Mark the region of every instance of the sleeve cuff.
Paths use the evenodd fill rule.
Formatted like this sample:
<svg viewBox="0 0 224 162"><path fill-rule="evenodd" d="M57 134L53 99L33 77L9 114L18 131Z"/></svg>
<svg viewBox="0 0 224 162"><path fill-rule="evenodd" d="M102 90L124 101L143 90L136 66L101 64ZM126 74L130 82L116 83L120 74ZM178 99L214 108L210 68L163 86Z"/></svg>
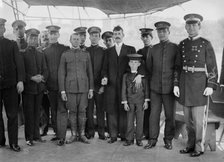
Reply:
<svg viewBox="0 0 224 162"><path fill-rule="evenodd" d="M61 94L65 94L66 92L65 91L61 91Z"/></svg>
<svg viewBox="0 0 224 162"><path fill-rule="evenodd" d="M125 101L122 101L121 104L127 104L129 102Z"/></svg>

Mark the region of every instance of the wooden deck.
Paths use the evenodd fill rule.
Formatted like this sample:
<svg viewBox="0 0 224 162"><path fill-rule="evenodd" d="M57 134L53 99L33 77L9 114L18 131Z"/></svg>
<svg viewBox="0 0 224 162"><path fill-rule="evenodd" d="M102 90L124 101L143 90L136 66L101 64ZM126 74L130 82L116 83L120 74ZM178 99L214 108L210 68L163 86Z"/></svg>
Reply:
<svg viewBox="0 0 224 162"><path fill-rule="evenodd" d="M204 155L196 158L189 157L189 155L183 155L179 154L179 150L185 147L185 140L181 138L173 141L173 150L166 150L163 146L163 128L161 129L161 133L156 147L149 150L145 150L141 147L134 145L127 147L123 146L123 142L119 141L113 144L109 144L105 141L100 140L96 137L91 140L91 144L88 145L78 142L73 143L69 145L65 145L61 147L50 141L53 136L51 130L48 134L48 136L44 137L47 141L46 143L35 143L36 146L30 147L25 144L23 127L20 127L19 132L19 143L22 148L22 152L18 153L9 150L9 145L4 148L0 148L0 162L200 162L198 161L207 162L224 162L224 137L219 145L217 145L217 150L213 152L209 150L206 151ZM223 121L217 131L217 141L219 140L220 134L223 128L224 124ZM144 145L148 142L147 141L143 141ZM68 137L70 134L68 130Z"/></svg>

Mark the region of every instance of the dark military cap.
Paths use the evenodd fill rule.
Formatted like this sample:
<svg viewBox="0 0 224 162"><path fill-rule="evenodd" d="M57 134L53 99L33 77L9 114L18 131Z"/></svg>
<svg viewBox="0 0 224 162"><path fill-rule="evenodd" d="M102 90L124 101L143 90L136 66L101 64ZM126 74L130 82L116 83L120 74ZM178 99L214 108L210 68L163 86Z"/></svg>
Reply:
<svg viewBox="0 0 224 162"><path fill-rule="evenodd" d="M101 33L101 29L99 27L93 26L89 28L88 31L89 34L94 33Z"/></svg>
<svg viewBox="0 0 224 162"><path fill-rule="evenodd" d="M86 33L86 31L87 27L78 27L74 29L74 33L75 32L79 34Z"/></svg>
<svg viewBox="0 0 224 162"><path fill-rule="evenodd" d="M49 32L58 32L60 28L59 26L54 25L50 25L45 28L48 29Z"/></svg>
<svg viewBox="0 0 224 162"><path fill-rule="evenodd" d="M1 18L0 19L0 25L4 25L6 21L5 19Z"/></svg>
<svg viewBox="0 0 224 162"><path fill-rule="evenodd" d="M112 38L111 37L113 36L113 32L109 31L107 31L102 34L102 39Z"/></svg>
<svg viewBox="0 0 224 162"><path fill-rule="evenodd" d="M127 55L130 61L131 60L141 60L142 59L142 55L138 54L129 54Z"/></svg>
<svg viewBox="0 0 224 162"><path fill-rule="evenodd" d="M32 28L25 31L25 32L27 36L33 35L34 36L38 36L40 33L40 31L34 28Z"/></svg>
<svg viewBox="0 0 224 162"><path fill-rule="evenodd" d="M201 15L192 13L190 14L188 14L184 16L184 21L185 19L186 23L190 24L193 23L202 22L203 21L203 17Z"/></svg>
<svg viewBox="0 0 224 162"><path fill-rule="evenodd" d="M157 28L155 29L158 30L168 28L168 30L171 25L169 22L164 21L160 21L158 22L157 22L153 25Z"/></svg>
<svg viewBox="0 0 224 162"><path fill-rule="evenodd" d="M141 28L139 29L141 32L141 34L150 34L153 30L154 29L148 28Z"/></svg>
<svg viewBox="0 0 224 162"><path fill-rule="evenodd" d="M24 21L20 20L16 20L12 23L12 27L15 28L21 28L26 26L26 23Z"/></svg>

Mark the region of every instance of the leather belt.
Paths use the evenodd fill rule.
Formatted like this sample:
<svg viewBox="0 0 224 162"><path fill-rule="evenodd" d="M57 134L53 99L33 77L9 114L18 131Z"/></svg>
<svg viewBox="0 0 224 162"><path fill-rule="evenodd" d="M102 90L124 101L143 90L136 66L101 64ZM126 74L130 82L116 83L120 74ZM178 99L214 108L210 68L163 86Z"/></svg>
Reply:
<svg viewBox="0 0 224 162"><path fill-rule="evenodd" d="M204 68L196 67L192 66L192 67L187 66L183 66L183 71L184 69L187 73L188 71L193 73L196 72L206 72L206 69Z"/></svg>

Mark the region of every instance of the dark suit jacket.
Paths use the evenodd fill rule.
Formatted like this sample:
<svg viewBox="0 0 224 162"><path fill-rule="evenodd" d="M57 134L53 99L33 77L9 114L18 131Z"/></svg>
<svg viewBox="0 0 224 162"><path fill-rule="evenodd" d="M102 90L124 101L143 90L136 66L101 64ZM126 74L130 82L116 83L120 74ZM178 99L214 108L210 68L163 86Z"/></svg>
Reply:
<svg viewBox="0 0 224 162"><path fill-rule="evenodd" d="M102 76L101 71L102 73L103 64L105 53L104 55L105 51L104 48L99 46L100 45L95 45L97 46L93 46L87 47L86 51L87 50L89 52L93 69L94 85L94 91L98 92L98 91L101 86L101 82Z"/></svg>
<svg viewBox="0 0 224 162"><path fill-rule="evenodd" d="M24 64L25 64L26 80L24 86L24 93L33 94L37 94L45 90L45 82L37 83L31 80L31 77L36 75L39 74L43 75L45 81L46 81L48 76L48 72L45 59L44 54L39 51L33 47L28 47L23 54Z"/></svg>
<svg viewBox="0 0 224 162"><path fill-rule="evenodd" d="M56 43L48 46L44 51L45 56L49 74L47 81L47 89L50 90L58 90L58 69L60 61L60 60L62 53L69 49L69 47L58 43Z"/></svg>
<svg viewBox="0 0 224 162"><path fill-rule="evenodd" d="M19 53L19 50L17 45L15 41L12 41L5 38L0 38L0 89L9 88L7 87L15 86L18 81L25 81L25 74L24 63L22 57Z"/></svg>
<svg viewBox="0 0 224 162"><path fill-rule="evenodd" d="M84 50L78 49L71 49L65 52L64 52L61 58L58 73L59 91L65 91L68 93L87 93L90 89L94 90L94 85L92 67L91 60L88 52Z"/></svg>
<svg viewBox="0 0 224 162"><path fill-rule="evenodd" d="M106 87L106 97L107 107L107 111L112 113L117 110L114 110L114 105L121 104L121 92L122 80L123 74L127 71L129 59L128 60L127 54L137 53L134 47L123 44L120 53L119 57L114 46L106 50L105 51L105 59L102 74L103 77L107 77L108 79L108 84ZM116 99L118 97L120 101L117 101L119 102L118 104Z"/></svg>

